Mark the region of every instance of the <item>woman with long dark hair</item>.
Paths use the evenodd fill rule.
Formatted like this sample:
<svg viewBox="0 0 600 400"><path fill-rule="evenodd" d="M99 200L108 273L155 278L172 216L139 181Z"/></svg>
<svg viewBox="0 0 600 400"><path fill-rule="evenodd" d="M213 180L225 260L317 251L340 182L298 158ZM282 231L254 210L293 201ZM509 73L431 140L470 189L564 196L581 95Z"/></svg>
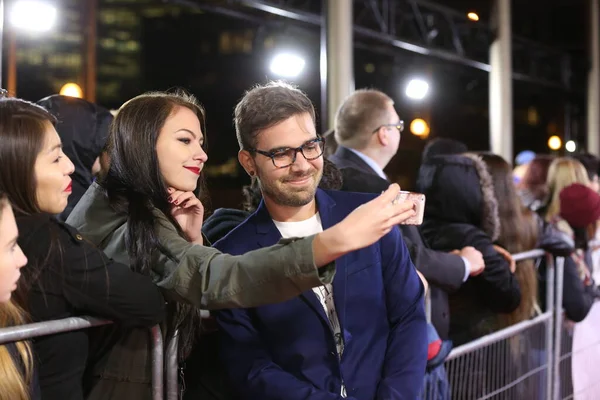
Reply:
<svg viewBox="0 0 600 400"><path fill-rule="evenodd" d="M495 242L513 254L535 249L538 242L538 226L531 212L523 207L517 194L514 184L510 165L500 156L489 153L480 153L480 157L486 165L491 177L495 196L497 200L500 225L499 236ZM510 313L498 315L500 322L500 327L505 327L531 318L537 308L538 288L537 273L533 260L517 261L515 275L521 289L521 301L518 307Z"/></svg>
<svg viewBox="0 0 600 400"><path fill-rule="evenodd" d="M334 266L328 264L339 256L374 243L395 225L414 214L411 203L391 204L400 187L393 185L383 195L358 209L337 225L317 235L281 244L236 257L223 254L207 246L201 234L204 208L198 197L203 195L201 173L207 159L204 110L192 96L184 94L150 93L133 98L121 107L112 125L108 145L109 169L102 180L89 189L68 220L115 259L128 263L133 270L150 275L172 300L176 300L169 327L180 329L180 359L185 359L190 352L198 326L198 308L215 309L222 308L251 307L288 300L311 288L332 282ZM139 332L129 332L121 341L102 370L95 371L99 380L94 398L106 398L106 393L111 393L111 398L132 400L147 398L150 389L149 354L141 349L148 339ZM134 368L141 365L147 368Z"/></svg>
<svg viewBox="0 0 600 400"><path fill-rule="evenodd" d="M573 245L565 242L563 235L550 224L546 222L537 214L523 204L512 181L510 165L500 156L490 153L481 153L480 156L486 165L491 176L495 195L498 201L498 209L500 224L500 233L496 242L513 254L530 250L536 248L540 248L557 257L567 257L574 251ZM539 275L532 260L525 260L517 263L515 274L522 291L522 299L520 305L514 312L500 316L503 320L502 325L507 326L530 318L535 310L541 311L539 304L539 290L545 291L545 287L539 288ZM542 270L545 271L545 260L541 260ZM545 282L545 276L541 277Z"/></svg>
<svg viewBox="0 0 600 400"><path fill-rule="evenodd" d="M11 300L11 294L16 289L21 268L28 262L17 242L18 230L12 209L5 194L0 191L0 328L23 324L25 320L25 312ZM34 377L34 368L30 342L25 341L0 345L0 400L35 400L41 398Z"/></svg>
<svg viewBox="0 0 600 400"><path fill-rule="evenodd" d="M93 315L113 320L125 327L154 325L164 319L165 307L162 295L149 277L138 274L106 257L104 253L85 241L77 231L53 217L65 209L71 189L72 162L62 152L60 139L54 127L55 118L41 107L19 99L3 98L0 103L0 190L4 191L14 208L20 235L18 242L29 260L27 268L23 269L14 301L25 311L32 322L45 321L80 315ZM91 331L82 330L41 337L35 340L33 347L39 373L41 394L44 399L84 399L83 380L89 353Z"/></svg>

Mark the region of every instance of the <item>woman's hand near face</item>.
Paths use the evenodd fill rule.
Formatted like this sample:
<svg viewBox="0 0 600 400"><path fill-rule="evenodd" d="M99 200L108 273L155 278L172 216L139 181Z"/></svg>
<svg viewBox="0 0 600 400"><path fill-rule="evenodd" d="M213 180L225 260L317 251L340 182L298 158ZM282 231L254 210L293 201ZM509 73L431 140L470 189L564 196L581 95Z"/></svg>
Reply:
<svg viewBox="0 0 600 400"><path fill-rule="evenodd" d="M204 216L204 209L203 205L193 192L185 192L172 188L168 188L169 202L171 206L171 214L178 223L186 236L187 240L194 243L202 245L203 241L201 230Z"/></svg>

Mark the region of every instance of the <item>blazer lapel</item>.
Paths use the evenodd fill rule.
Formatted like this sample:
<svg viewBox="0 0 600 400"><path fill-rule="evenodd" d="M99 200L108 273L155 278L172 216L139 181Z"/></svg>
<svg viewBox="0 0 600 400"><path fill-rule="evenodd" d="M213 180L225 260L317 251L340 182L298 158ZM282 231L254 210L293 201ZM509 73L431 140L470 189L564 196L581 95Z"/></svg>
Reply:
<svg viewBox="0 0 600 400"><path fill-rule="evenodd" d="M282 238L280 233L273 222L271 217L266 208L262 200L256 212L256 231L259 248L269 247L277 243ZM300 298L321 317L322 322L327 324L329 327L329 320L320 301L313 290L309 290L301 293Z"/></svg>
<svg viewBox="0 0 600 400"><path fill-rule="evenodd" d="M345 343L349 342L349 334L345 331L346 291L346 257L341 257L335 261L336 269L336 274L333 281L333 295L336 311ZM328 229L342 220L346 216L335 213L335 201L324 191L320 189L316 193L317 205L321 219L323 230Z"/></svg>

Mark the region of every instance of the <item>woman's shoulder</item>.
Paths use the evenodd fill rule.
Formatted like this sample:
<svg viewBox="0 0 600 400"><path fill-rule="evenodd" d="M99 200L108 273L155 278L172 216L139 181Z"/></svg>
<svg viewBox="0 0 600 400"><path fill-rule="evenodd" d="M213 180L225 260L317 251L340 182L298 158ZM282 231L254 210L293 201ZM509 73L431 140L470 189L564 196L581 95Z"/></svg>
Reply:
<svg viewBox="0 0 600 400"><path fill-rule="evenodd" d="M68 243L77 244L83 242L83 237L76 229L65 223L60 221L52 215L43 213L32 215L16 217L19 232L19 243L27 253L27 249L34 248L41 252L45 246L49 246L54 241L58 241L62 246Z"/></svg>

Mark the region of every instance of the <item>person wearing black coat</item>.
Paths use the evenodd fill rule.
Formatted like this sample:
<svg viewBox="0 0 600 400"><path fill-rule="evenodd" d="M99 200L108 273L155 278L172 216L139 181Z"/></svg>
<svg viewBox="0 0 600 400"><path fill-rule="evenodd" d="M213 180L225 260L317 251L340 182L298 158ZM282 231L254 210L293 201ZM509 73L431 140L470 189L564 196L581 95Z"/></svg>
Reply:
<svg viewBox="0 0 600 400"><path fill-rule="evenodd" d="M596 228L597 222L600 218L600 195L594 190L582 184L575 183L564 188L560 193L560 210L558 215L552 219L551 224L554 228L558 239L562 240L565 245L575 249L565 259L563 281L563 306L567 318L574 322L581 322L588 314L594 302L600 297L600 293L593 279L593 263L589 247L588 230L589 226ZM544 263L540 269L541 279L545 285L546 279L546 267ZM545 290L540 290L541 301L545 304Z"/></svg>
<svg viewBox="0 0 600 400"><path fill-rule="evenodd" d="M90 315L115 321L121 327L152 326L164 320L165 307L163 297L150 278L133 272L128 268L109 259L103 253L88 242L73 228L46 214L16 216L20 234L19 244L28 258L30 267L37 276L28 276L20 289L26 292L26 299L22 300L34 323L76 316ZM42 395L44 399L84 399L84 389L82 384L88 357L99 358L100 354L88 354L88 348L98 346L89 340L98 328L92 328L36 338L33 342ZM52 251L53 247L61 250Z"/></svg>
<svg viewBox="0 0 600 400"><path fill-rule="evenodd" d="M18 243L28 260L27 266L23 268L14 300L27 314L31 322L41 322L77 316L93 316L111 320L119 325L115 329L125 326L151 327L165 318L165 304L162 294L150 277L135 273L126 266L115 262L83 238L77 230L57 220L54 216L64 211L72 186L73 164L62 151L60 139L53 126L55 118L40 106L16 98L2 98L0 102L0 191L5 192L14 209L19 233ZM45 400L82 400L85 395L84 378L88 360L99 356L88 349L99 350L111 345L107 341L101 346L90 340L96 329L88 329L45 336L33 339L33 355L39 378L41 397Z"/></svg>
<svg viewBox="0 0 600 400"><path fill-rule="evenodd" d="M396 153L400 142L399 117L394 109L392 100L384 93L374 90L358 90L348 97L337 112L335 134L338 145L337 150L329 158L341 172L343 183L340 190L354 192L379 193L391 184L382 170ZM430 285L432 323L443 340L447 340L451 317L448 302L448 294L457 291L470 276L481 272L483 265L481 254L473 249L467 249L460 255L449 253L463 247L442 251L435 250L429 247L416 226L401 225L400 229L410 252L411 258L416 267L423 275ZM385 141L375 140L382 136ZM363 140L362 146L358 141Z"/></svg>
<svg viewBox="0 0 600 400"><path fill-rule="evenodd" d="M498 238L500 226L497 205L491 178L483 161L477 155L448 155L433 157L425 161L421 168L419 179L421 185L420 190L428 197L425 209L425 219L422 228L423 235L433 248L443 251L447 251L467 245L473 246L483 254L486 267L482 274L468 281L459 291L450 297L450 307L452 315L450 330L450 337L456 344L460 345L492 332L495 328L495 313L510 313L520 305L521 295L520 288L517 280L510 270L509 262L494 247L494 242Z"/></svg>

